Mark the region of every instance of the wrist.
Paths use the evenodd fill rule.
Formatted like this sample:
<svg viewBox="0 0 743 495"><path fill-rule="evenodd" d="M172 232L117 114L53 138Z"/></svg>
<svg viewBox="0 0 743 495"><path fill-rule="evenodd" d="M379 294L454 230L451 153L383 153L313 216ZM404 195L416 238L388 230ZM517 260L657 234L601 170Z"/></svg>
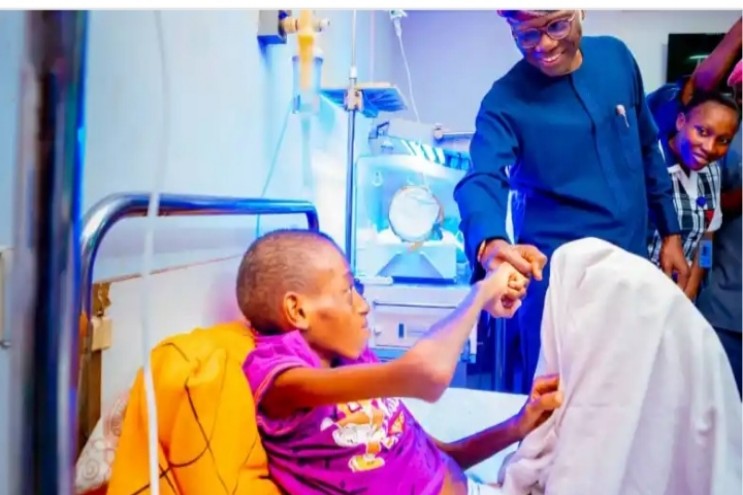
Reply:
<svg viewBox="0 0 743 495"><path fill-rule="evenodd" d="M498 248L503 244L508 244L508 242L503 239L499 238L490 238L482 241L478 249L477 254L477 262L486 269L482 262L490 258L490 254L494 248Z"/></svg>
<svg viewBox="0 0 743 495"><path fill-rule="evenodd" d="M484 280L480 280L472 285L470 292L471 305L478 311L482 311L485 307L487 303L487 296L485 288L483 286L484 284Z"/></svg>
<svg viewBox="0 0 743 495"><path fill-rule="evenodd" d="M508 427L509 433L514 439L515 442L519 442L523 440L527 435L530 431L530 429L524 418L523 412L519 412L519 413L511 418L508 422Z"/></svg>
<svg viewBox="0 0 743 495"><path fill-rule="evenodd" d="M674 234L670 234L663 237L662 240L663 243L679 241L677 242L681 242L681 238L680 234L676 233Z"/></svg>

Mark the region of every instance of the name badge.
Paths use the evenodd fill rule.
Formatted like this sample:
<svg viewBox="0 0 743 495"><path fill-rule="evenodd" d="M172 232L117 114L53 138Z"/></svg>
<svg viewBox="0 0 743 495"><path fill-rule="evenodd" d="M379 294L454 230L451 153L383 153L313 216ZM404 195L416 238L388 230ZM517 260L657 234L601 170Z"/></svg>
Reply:
<svg viewBox="0 0 743 495"><path fill-rule="evenodd" d="M712 241L708 239L704 239L701 243L699 249L699 267L706 269L710 269L712 266L713 254L712 245Z"/></svg>

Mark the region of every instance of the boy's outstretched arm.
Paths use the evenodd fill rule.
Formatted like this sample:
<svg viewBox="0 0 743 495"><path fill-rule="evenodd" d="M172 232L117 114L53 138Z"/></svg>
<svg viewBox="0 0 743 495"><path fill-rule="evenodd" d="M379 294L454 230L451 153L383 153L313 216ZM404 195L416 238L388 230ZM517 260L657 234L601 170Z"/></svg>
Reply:
<svg viewBox="0 0 743 495"><path fill-rule="evenodd" d="M500 269L474 285L468 294L453 312L438 322L400 358L389 362L351 365L328 369L321 369L301 366L290 368L280 373L264 393L260 406L264 413L273 418L285 417L295 412L319 406L384 397L411 397L433 402L441 396L451 381L463 348L482 311L487 310L496 316L509 317L515 313L525 292L528 280L509 265L504 264Z"/></svg>

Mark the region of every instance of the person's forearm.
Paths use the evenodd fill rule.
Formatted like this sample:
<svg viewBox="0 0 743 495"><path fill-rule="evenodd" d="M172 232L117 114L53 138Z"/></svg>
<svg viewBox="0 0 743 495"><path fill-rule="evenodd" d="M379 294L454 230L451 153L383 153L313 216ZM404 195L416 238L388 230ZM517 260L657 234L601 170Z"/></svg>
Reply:
<svg viewBox="0 0 743 495"><path fill-rule="evenodd" d="M452 443L437 442L440 449L449 456L460 466L462 470L466 470L484 461L513 444L522 440L523 436L518 428L516 416L502 423L470 436Z"/></svg>
<svg viewBox="0 0 743 495"><path fill-rule="evenodd" d="M694 71L690 80L692 85L692 91L709 92L716 90L718 87L726 78L736 62L740 59L740 55L742 43L742 36L741 31L743 28L740 18L726 34L721 41L706 58ZM684 96L690 99L691 95L685 94Z"/></svg>
<svg viewBox="0 0 743 495"><path fill-rule="evenodd" d="M472 165L469 171L456 185L453 192L453 198L457 204L461 220L460 229L465 237L465 249L467 257L473 266L477 266L476 256L482 241L493 238L507 238L506 221L510 186L508 174L504 165L507 160L498 150L503 145L503 140L493 141L494 137L502 134L502 125L496 127L492 117L486 113L478 115L477 124L480 129L472 138L470 149ZM499 133L495 128L501 129Z"/></svg>
<svg viewBox="0 0 743 495"><path fill-rule="evenodd" d="M470 290L468 294L454 311L435 324L431 328L405 355L405 359L417 363L422 369L426 376L433 377L429 400L437 400L449 385L453 377L463 349L484 308L485 301L480 289L480 283L476 283Z"/></svg>
<svg viewBox="0 0 743 495"><path fill-rule="evenodd" d="M458 206L462 221L460 227L465 239L466 254L473 267L477 265L477 254L483 242L495 238L508 239L506 225L508 186L488 176L474 174L462 180L455 189L454 196Z"/></svg>

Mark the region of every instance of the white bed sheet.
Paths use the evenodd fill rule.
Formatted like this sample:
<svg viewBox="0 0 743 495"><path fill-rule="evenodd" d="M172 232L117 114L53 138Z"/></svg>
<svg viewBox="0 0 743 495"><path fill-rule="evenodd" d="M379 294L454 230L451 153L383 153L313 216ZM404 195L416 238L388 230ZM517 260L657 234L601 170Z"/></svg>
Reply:
<svg viewBox="0 0 743 495"><path fill-rule="evenodd" d="M405 399L404 402L413 415L430 435L442 441L454 441L485 429L508 419L519 412L527 397L523 395L458 388L449 388L438 402L432 404L412 399ZM508 448L471 469L467 473L484 482L489 483L497 482L499 470L506 455L514 451L518 445L514 444Z"/></svg>

